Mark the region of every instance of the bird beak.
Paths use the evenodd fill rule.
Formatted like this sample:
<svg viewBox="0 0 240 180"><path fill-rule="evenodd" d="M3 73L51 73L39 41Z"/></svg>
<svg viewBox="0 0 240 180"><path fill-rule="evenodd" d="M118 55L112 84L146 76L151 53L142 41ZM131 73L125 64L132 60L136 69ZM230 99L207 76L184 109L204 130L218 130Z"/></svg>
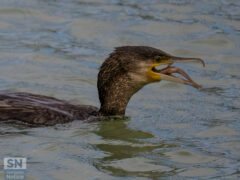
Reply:
<svg viewBox="0 0 240 180"><path fill-rule="evenodd" d="M201 88L201 85L200 85L193 81L187 73L183 70L179 68L172 66L170 66L174 63L181 63L196 62L201 63L205 68L205 64L203 60L198 58L187 58L171 56L170 57L169 61L164 64L168 64L168 66L166 68L158 70L155 68L153 68L153 71L157 72L162 80L170 81L172 82L184 84L189 85L196 88ZM181 78L173 75L171 74L176 73L181 75L185 78Z"/></svg>
<svg viewBox="0 0 240 180"><path fill-rule="evenodd" d="M182 63L187 62L185 63L193 62L197 62L202 64L203 66L204 67L205 67L205 63L202 59L198 58L188 58L178 57L172 56L171 59L172 62L175 63Z"/></svg>

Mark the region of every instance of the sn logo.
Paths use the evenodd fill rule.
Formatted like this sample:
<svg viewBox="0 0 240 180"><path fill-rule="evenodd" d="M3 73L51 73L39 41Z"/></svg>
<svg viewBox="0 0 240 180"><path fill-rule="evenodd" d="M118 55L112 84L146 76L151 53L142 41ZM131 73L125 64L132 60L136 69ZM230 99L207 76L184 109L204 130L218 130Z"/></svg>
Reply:
<svg viewBox="0 0 240 180"><path fill-rule="evenodd" d="M9 158L4 158L4 169L26 169L26 158L15 158L7 157Z"/></svg>

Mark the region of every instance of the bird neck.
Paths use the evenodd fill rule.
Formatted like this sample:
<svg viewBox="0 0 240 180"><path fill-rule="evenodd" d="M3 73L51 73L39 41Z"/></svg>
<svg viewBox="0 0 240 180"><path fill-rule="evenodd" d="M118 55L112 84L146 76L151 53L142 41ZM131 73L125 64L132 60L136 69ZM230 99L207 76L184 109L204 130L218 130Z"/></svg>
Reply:
<svg viewBox="0 0 240 180"><path fill-rule="evenodd" d="M130 76L124 75L114 79L108 86L100 87L99 88L99 98L101 103L101 107L99 111L101 115L105 116L120 115L125 115L125 111L128 103L133 94L137 92L138 90L142 88L142 86L137 88L136 84L132 83L131 78Z"/></svg>

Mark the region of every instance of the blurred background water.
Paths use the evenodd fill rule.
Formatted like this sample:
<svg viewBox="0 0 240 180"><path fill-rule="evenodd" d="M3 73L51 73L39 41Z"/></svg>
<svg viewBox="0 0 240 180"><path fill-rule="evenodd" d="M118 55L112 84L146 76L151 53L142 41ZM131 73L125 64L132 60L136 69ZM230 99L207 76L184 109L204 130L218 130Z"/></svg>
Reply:
<svg viewBox="0 0 240 180"><path fill-rule="evenodd" d="M206 61L206 68L193 64L188 66L184 65L184 69L192 76L195 81L203 85L203 89L199 90L177 84L162 82L146 86L131 99L127 109L128 120L123 120L86 124L78 122L51 127L29 128L19 125L0 124L0 159L1 169L4 157L27 157L28 161L27 171L28 179L41 180L112 179L240 179L240 58L240 1L234 0L151 0L147 1L133 0L0 0L0 89L10 89L47 95L77 103L99 106L96 84L98 69L105 58L116 46L129 45L144 45L156 47L175 55L182 56L200 57ZM3 178L3 171L0 170L0 178Z"/></svg>

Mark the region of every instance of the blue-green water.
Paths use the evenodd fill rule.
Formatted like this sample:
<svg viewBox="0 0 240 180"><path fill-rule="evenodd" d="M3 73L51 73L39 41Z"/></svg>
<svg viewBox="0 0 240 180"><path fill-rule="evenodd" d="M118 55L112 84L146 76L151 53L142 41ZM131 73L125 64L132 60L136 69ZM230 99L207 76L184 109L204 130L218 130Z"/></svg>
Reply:
<svg viewBox="0 0 240 180"><path fill-rule="evenodd" d="M240 1L234 0L154 0L150 1L118 0L57 0L53 1L41 0L0 0L0 89L11 89L48 95L78 103L99 106L96 84L98 69L103 61L115 46L130 45L144 45L156 47L175 55L197 57L204 59L206 63L206 69L194 64L186 66L178 65L187 71L196 82L203 85L203 89L199 90L177 84L163 82L146 86L131 99L127 109L128 120L111 121L99 123L85 124L78 122L53 127L29 128L17 125L0 124L0 161L2 170L3 157L27 157L28 161L27 168L28 179L41 180L110 179L231 179L240 179L240 51ZM0 170L0 178L3 178L3 171Z"/></svg>

